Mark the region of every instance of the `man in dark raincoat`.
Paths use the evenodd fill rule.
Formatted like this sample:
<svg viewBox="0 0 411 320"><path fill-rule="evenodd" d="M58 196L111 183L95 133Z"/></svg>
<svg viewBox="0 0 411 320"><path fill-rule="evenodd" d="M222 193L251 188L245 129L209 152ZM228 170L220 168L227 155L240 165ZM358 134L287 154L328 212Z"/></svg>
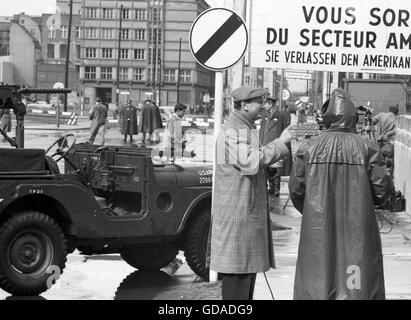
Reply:
<svg viewBox="0 0 411 320"><path fill-rule="evenodd" d="M163 128L160 111L158 107L154 103L149 100L146 100L143 106L141 111L140 122L140 129L143 134L143 141L151 141L153 137L152 135L155 130Z"/></svg>
<svg viewBox="0 0 411 320"><path fill-rule="evenodd" d="M296 152L289 184L290 196L295 207L303 214L294 288L294 299L385 299L385 294L381 242L374 207L383 203L387 200L391 187L391 182L378 146L375 142L356 134L356 126L358 115L348 93L342 89L335 89L329 101L324 104L322 112L326 131L315 137L304 141Z"/></svg>
<svg viewBox="0 0 411 320"><path fill-rule="evenodd" d="M212 208L210 269L219 272L222 278L222 300L252 300L256 276L256 273L268 271L271 267L275 267L271 224L267 202L267 193L265 173L265 169L289 153L286 144L291 138L288 129L284 130L280 137L264 146L260 145L257 129L254 122L261 117L263 110L263 101L267 91L262 89L251 87L239 87L231 93L234 99L234 109L219 131L216 148L216 159Z"/></svg>
<svg viewBox="0 0 411 320"><path fill-rule="evenodd" d="M267 98L265 105L266 110L263 114L261 121L261 127L259 133L261 145L265 146L268 143L278 138L286 127L290 125L291 117L287 107L280 111L280 109L275 98ZM282 175L287 176L289 175L291 166L291 143L287 143L287 147L289 150L290 154L282 159L282 167L274 168L267 168L267 177L269 185L269 193L277 197L280 195L281 177Z"/></svg>
<svg viewBox="0 0 411 320"><path fill-rule="evenodd" d="M106 106L102 104L102 99L98 97L97 99L96 97L96 105L92 107L91 111L90 109L89 117L91 121L91 133L90 137L88 141L89 143L93 144L96 137L99 132L100 129L102 129L102 144L105 144L105 132L106 128L105 127L107 119L108 114L108 110Z"/></svg>
<svg viewBox="0 0 411 320"><path fill-rule="evenodd" d="M137 113L137 108L136 108L132 105L131 100L128 100L127 105L122 107L122 108L119 115L120 115L121 121L122 122L121 127L121 132L124 136L124 142L128 141L127 140L127 136L130 136L130 142L134 141L133 140L133 136L134 134L138 134Z"/></svg>

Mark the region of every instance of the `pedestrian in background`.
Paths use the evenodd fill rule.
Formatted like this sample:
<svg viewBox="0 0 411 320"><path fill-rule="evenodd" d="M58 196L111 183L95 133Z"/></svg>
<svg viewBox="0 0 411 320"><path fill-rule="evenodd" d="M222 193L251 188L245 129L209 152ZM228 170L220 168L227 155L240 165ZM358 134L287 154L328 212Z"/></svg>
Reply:
<svg viewBox="0 0 411 320"><path fill-rule="evenodd" d="M12 123L11 120L11 113L9 108L3 108L5 109L0 109L0 129L5 133L12 131L11 130Z"/></svg>
<svg viewBox="0 0 411 320"><path fill-rule="evenodd" d="M107 122L108 110L106 106L102 104L102 99L98 97L97 99L96 97L96 105L94 105L90 111L89 116L90 121L91 119L91 134L88 140L89 143L93 144L95 139L101 129L102 139L102 144L105 144L106 122Z"/></svg>
<svg viewBox="0 0 411 320"><path fill-rule="evenodd" d="M170 143L171 157L182 157L185 147L186 142L183 137L182 125L181 122L187 109L187 106L181 103L177 103L174 108L174 114L173 112L170 119L167 123L164 139L169 141Z"/></svg>
<svg viewBox="0 0 411 320"><path fill-rule="evenodd" d="M264 146L260 146L255 121L262 116L264 98L268 91L261 89L247 86L238 88L232 92L234 103L234 109L224 123L218 134L215 153L216 169L213 182L214 186L211 219L211 228L210 269L220 273L222 280L222 299L227 300L253 300L256 273L268 271L271 267L275 267L270 216L268 210L265 169L289 153L286 144L292 139L287 128L280 137Z"/></svg>
<svg viewBox="0 0 411 320"><path fill-rule="evenodd" d="M300 102L297 108L298 115L297 118L297 125L306 123L307 122L306 113L306 105L305 103L300 101Z"/></svg>
<svg viewBox="0 0 411 320"><path fill-rule="evenodd" d="M396 118L399 112L398 105L394 105L389 107L389 112L383 112L378 114L372 119L372 123L374 127L376 141L380 144L382 156L384 157L387 166L390 172L391 176L393 176L394 164L394 146L395 138Z"/></svg>
<svg viewBox="0 0 411 320"><path fill-rule="evenodd" d="M122 126L121 124L122 132L123 136L124 134L124 142L127 142L127 136L131 137L130 138L130 142L134 141L133 140L133 136L134 134L138 134L137 113L137 108L133 106L131 100L128 100L126 105L122 107L121 112L121 118Z"/></svg>
<svg viewBox="0 0 411 320"><path fill-rule="evenodd" d="M290 114L287 110L287 108L280 110L277 99L273 98L266 98L265 105L264 104L265 109L261 121L261 126L259 134L261 145L265 146L268 143L280 137L283 130L290 125L291 118ZM287 147L289 151L288 155L279 161L277 168L267 168L267 173L268 189L269 193L277 197L280 195L281 178L282 174L288 176L291 168L291 143L287 143ZM287 169L286 173L283 168Z"/></svg>
<svg viewBox="0 0 411 320"><path fill-rule="evenodd" d="M294 285L294 299L334 300L341 299L385 299L383 264L380 235L374 210L374 205L380 205L386 201L390 193L390 178L376 142L357 134L356 125L358 118L357 111L348 93L342 89L334 89L330 99L323 105L322 112L325 130L321 135L303 141L296 152L289 184L290 197L296 209L302 213L302 218L297 262Z"/></svg>
<svg viewBox="0 0 411 320"><path fill-rule="evenodd" d="M143 134L143 141L147 143L151 143L151 141L158 141L159 137L152 134L158 129L162 129L163 127L160 110L151 100L146 100L143 105L141 112L140 119L140 129Z"/></svg>

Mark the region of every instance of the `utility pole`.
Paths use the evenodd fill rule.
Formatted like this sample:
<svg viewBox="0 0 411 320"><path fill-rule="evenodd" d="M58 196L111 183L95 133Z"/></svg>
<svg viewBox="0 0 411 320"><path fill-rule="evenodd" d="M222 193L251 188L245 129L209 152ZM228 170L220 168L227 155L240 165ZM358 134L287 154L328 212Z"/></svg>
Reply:
<svg viewBox="0 0 411 320"><path fill-rule="evenodd" d="M69 7L70 5L69 18L68 28L67 43L66 55L65 68L65 82L64 84L65 88L68 88L68 81L69 65L70 53L71 37L72 21L73 1L74 0L70 0L70 2ZM64 95L64 110L66 113L67 109L68 95L66 92Z"/></svg>
<svg viewBox="0 0 411 320"><path fill-rule="evenodd" d="M118 47L117 66L117 80L116 97L116 101L117 107L119 104L119 95L120 87L119 83L120 71L120 67L121 47L121 39L122 23L122 19L123 5L121 5L120 8L119 28L118 39Z"/></svg>
<svg viewBox="0 0 411 320"><path fill-rule="evenodd" d="M180 102L180 77L181 59L181 53L182 39L180 35L179 42L179 54L178 61L177 78L177 102Z"/></svg>

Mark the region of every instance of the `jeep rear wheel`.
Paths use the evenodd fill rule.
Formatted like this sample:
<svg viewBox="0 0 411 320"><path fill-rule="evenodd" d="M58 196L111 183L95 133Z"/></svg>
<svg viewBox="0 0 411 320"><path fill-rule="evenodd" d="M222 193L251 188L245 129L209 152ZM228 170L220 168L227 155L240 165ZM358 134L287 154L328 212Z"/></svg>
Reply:
<svg viewBox="0 0 411 320"><path fill-rule="evenodd" d="M211 217L211 208L207 208L192 217L186 228L184 240L184 253L188 264L193 271L202 278L208 279L209 275L209 268L206 267L208 239Z"/></svg>
<svg viewBox="0 0 411 320"><path fill-rule="evenodd" d="M15 214L0 226L0 288L14 295L37 295L47 290L52 284L52 280L56 280L62 272L65 266L66 258L66 241L63 233L60 228L53 219L39 212L31 211L24 211Z"/></svg>
<svg viewBox="0 0 411 320"><path fill-rule="evenodd" d="M126 262L131 266L139 270L158 270L165 267L173 261L176 257L178 253L178 249L168 245L162 246L155 244L150 245L138 245L126 246L122 249L120 253L122 258Z"/></svg>

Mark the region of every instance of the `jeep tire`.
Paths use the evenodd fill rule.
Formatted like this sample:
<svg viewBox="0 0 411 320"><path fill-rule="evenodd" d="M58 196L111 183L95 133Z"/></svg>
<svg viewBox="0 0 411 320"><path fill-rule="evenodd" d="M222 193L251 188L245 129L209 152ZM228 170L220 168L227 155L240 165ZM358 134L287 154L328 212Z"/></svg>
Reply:
<svg viewBox="0 0 411 320"><path fill-rule="evenodd" d="M178 253L178 249L173 247L172 245L163 245L163 246L156 244L145 244L143 245L131 245L123 247L120 253L122 258L126 262L131 266L139 270L159 270L165 267L171 263L176 257Z"/></svg>
<svg viewBox="0 0 411 320"><path fill-rule="evenodd" d="M211 208L206 208L194 215L186 226L184 240L184 252L186 260L191 269L199 276L205 279L209 279L209 268L206 268L208 239L211 219Z"/></svg>
<svg viewBox="0 0 411 320"><path fill-rule="evenodd" d="M66 241L63 232L53 219L42 213L35 211L21 211L14 214L0 226L0 288L14 295L23 296L37 295L47 290L60 275L65 267L66 257Z"/></svg>

